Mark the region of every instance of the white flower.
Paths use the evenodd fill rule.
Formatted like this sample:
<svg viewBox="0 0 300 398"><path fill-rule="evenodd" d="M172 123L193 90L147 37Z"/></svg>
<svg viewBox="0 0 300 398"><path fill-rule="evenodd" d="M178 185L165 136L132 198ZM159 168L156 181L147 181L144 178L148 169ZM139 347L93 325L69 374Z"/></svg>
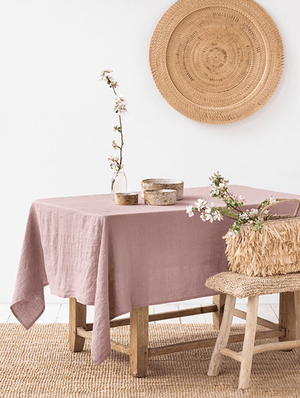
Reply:
<svg viewBox="0 0 300 398"><path fill-rule="evenodd" d="M220 193L221 184L220 185L220 186L215 185L215 184L214 180L211 184L210 196L211 195L219 195Z"/></svg>
<svg viewBox="0 0 300 398"><path fill-rule="evenodd" d="M269 214L269 211L268 210L264 210L264 214L267 215Z"/></svg>
<svg viewBox="0 0 300 398"><path fill-rule="evenodd" d="M115 149L115 151L118 147L117 143L116 143L114 139L112 142L113 149Z"/></svg>
<svg viewBox="0 0 300 398"><path fill-rule="evenodd" d="M109 69L104 70L100 72L98 72L97 76L99 80L103 80L106 81L107 79L107 77L109 77L111 81L111 79L109 75L111 72L112 74L112 70L108 68Z"/></svg>
<svg viewBox="0 0 300 398"><path fill-rule="evenodd" d="M211 213L211 208L209 207L208 206L205 210L205 219L210 221L212 223L214 220L214 218L212 214Z"/></svg>
<svg viewBox="0 0 300 398"><path fill-rule="evenodd" d="M109 158L107 159L113 163L119 163L119 158L120 157L116 156L113 155L109 157Z"/></svg>
<svg viewBox="0 0 300 398"><path fill-rule="evenodd" d="M190 217L194 216L193 207L194 206L189 206L186 208L186 212L189 216Z"/></svg>
<svg viewBox="0 0 300 398"><path fill-rule="evenodd" d="M251 210L249 214L250 216L254 216L258 214L258 209L251 209Z"/></svg>
<svg viewBox="0 0 300 398"><path fill-rule="evenodd" d="M239 196L238 197L239 202L242 202L242 204L245 200L245 198L241 195Z"/></svg>
<svg viewBox="0 0 300 398"><path fill-rule="evenodd" d="M195 201L195 204L197 208L198 212L199 211L202 209L204 209L207 204L207 201L206 201L202 199L198 199L196 203Z"/></svg>
<svg viewBox="0 0 300 398"><path fill-rule="evenodd" d="M119 126L117 125L116 125L112 127L113 133L117 132L118 130L119 132L118 128L119 130Z"/></svg>
<svg viewBox="0 0 300 398"><path fill-rule="evenodd" d="M271 196L269 198L270 205L271 204L276 202L276 198L275 198Z"/></svg>
<svg viewBox="0 0 300 398"><path fill-rule="evenodd" d="M213 195L219 195L220 192L219 189L215 188L213 188L210 190L210 194Z"/></svg>
<svg viewBox="0 0 300 398"><path fill-rule="evenodd" d="M202 220L203 221L205 222L207 219L207 214L203 213L202 214L201 212L200 217Z"/></svg>
<svg viewBox="0 0 300 398"><path fill-rule="evenodd" d="M243 214L239 216L239 218L247 220L249 217L250 216L246 213L243 213Z"/></svg>
<svg viewBox="0 0 300 398"><path fill-rule="evenodd" d="M117 82L115 81L113 77L109 77L110 82L109 85L110 87L115 89L116 88L119 86Z"/></svg>
<svg viewBox="0 0 300 398"><path fill-rule="evenodd" d="M207 214L210 214L211 213L211 209L208 205L205 210L206 215Z"/></svg>
<svg viewBox="0 0 300 398"><path fill-rule="evenodd" d="M215 183L215 181L212 181L211 186L213 189L219 189L219 188Z"/></svg>
<svg viewBox="0 0 300 398"><path fill-rule="evenodd" d="M97 77L100 80L102 80L106 82L111 88L115 89L118 87L118 83L114 80L113 76L111 75L112 71L111 69L107 69L100 72L98 72Z"/></svg>
<svg viewBox="0 0 300 398"><path fill-rule="evenodd" d="M221 213L217 210L216 210L214 214L214 220L218 220L219 221L223 220L223 217Z"/></svg>
<svg viewBox="0 0 300 398"><path fill-rule="evenodd" d="M125 112L127 112L127 103L125 99L123 97L119 96L120 97L116 97L115 102L115 109L114 107L115 112L121 114Z"/></svg>

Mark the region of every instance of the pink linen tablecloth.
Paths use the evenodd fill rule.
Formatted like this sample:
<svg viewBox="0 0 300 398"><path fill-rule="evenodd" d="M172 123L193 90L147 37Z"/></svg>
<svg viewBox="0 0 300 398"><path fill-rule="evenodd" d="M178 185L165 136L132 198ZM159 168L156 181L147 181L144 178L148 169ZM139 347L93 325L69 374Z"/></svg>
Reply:
<svg viewBox="0 0 300 398"><path fill-rule="evenodd" d="M209 187L185 189L184 199L171 206L145 206L141 197L137 206L116 206L111 194L38 200L33 203L30 209L11 308L13 313L25 328L29 328L40 316L45 309L44 294L44 286L49 285L51 293L64 298L75 297L82 304L95 306L92 346L92 356L96 365L104 361L110 353L110 319L128 312L133 308L208 296L216 294L204 286L206 279L216 273L227 270L224 236L231 221L227 219L221 222L202 222L196 214L190 219L186 213L186 207L201 198L218 205L223 203L218 199L209 197ZM245 208L252 208L271 195L275 197L286 198L297 197L293 195L240 186L231 185L229 189L231 193L244 196L246 200ZM277 213L291 213L295 207L291 204L278 205Z"/></svg>

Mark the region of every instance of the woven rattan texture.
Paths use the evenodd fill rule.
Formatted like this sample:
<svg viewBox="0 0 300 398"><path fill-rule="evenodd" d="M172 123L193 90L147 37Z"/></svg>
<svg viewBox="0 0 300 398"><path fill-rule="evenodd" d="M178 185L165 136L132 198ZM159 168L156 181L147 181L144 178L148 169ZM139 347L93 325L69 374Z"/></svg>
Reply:
<svg viewBox="0 0 300 398"><path fill-rule="evenodd" d="M289 292L300 290L300 273L294 273L283 275L277 275L265 277L254 277L232 272L222 272L207 279L206 286L213 290L234 296L239 298L243 298L253 296L276 293Z"/></svg>
<svg viewBox="0 0 300 398"><path fill-rule="evenodd" d="M295 352L269 352L254 357L251 374L251 389L245 393L237 390L240 363L224 357L221 374L217 377L207 377L207 371L213 347L154 357L149 360L148 374L147 378L134 378L129 375L129 358L124 354L114 352L101 366L94 366L90 353L90 343L86 341L83 353L70 353L68 346L68 326L63 324L47 325L36 325L28 331L16 324L1 324L0 329L0 398L143 398L251 398L300 397L300 365ZM150 336L151 345L173 344L194 339L216 337L217 333L210 325L204 324L194 325L150 324ZM129 327L121 327L112 329L112 335L115 340L125 343L129 341ZM243 326L233 325L231 333L240 333L244 331ZM230 345L232 349L241 350L242 342ZM263 340L261 342L269 342L275 340Z"/></svg>
<svg viewBox="0 0 300 398"><path fill-rule="evenodd" d="M283 68L284 56L282 40L274 21L260 5L252 0L179 0L167 10L159 22L153 34L150 46L150 66L154 80L160 92L169 104L184 115L192 119L211 124L223 124L235 122L244 119L260 109L272 96L280 80Z"/></svg>
<svg viewBox="0 0 300 398"><path fill-rule="evenodd" d="M226 244L226 255L229 262L229 270L250 276L255 276L264 277L279 274L285 274L300 271L300 218L296 217L282 217L272 220L263 221L263 226L262 233L257 232L249 225L245 224L242 226L238 235L233 237L228 232L225 236Z"/></svg>

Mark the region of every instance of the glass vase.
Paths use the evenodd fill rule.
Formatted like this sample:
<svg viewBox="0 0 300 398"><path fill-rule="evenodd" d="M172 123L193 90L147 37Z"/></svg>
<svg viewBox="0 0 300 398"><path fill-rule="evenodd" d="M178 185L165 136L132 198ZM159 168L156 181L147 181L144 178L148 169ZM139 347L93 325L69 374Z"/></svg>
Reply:
<svg viewBox="0 0 300 398"><path fill-rule="evenodd" d="M127 193L127 178L123 168L122 170L116 171L114 173L112 177L111 184L111 193L115 194L116 193Z"/></svg>

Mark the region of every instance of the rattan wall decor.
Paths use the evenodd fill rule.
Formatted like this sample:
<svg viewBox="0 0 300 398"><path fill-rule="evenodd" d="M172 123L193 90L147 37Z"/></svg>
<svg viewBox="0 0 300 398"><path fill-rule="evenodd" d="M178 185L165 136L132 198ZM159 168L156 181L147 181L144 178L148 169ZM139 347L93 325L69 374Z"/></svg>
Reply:
<svg viewBox="0 0 300 398"><path fill-rule="evenodd" d="M149 56L152 74L159 91L169 104L184 115L195 120L212 124L223 124L235 122L244 119L260 109L272 96L279 83L283 70L284 54L282 41L278 30L273 20L263 8L253 0L179 0L170 7L163 16L156 27L151 40Z"/></svg>

